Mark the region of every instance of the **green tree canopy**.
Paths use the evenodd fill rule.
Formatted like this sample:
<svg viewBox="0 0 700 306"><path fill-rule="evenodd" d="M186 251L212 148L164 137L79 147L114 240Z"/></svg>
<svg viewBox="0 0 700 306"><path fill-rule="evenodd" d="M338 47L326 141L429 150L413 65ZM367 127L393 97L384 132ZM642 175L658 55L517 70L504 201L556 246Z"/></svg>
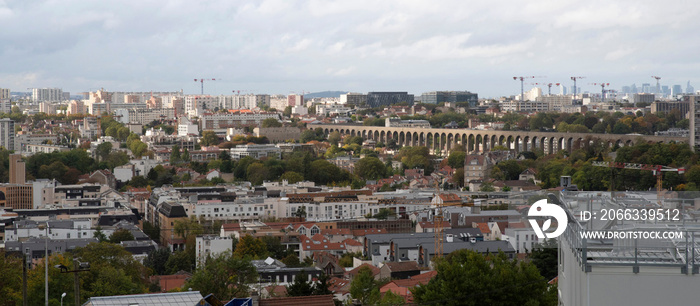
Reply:
<svg viewBox="0 0 700 306"><path fill-rule="evenodd" d="M187 282L185 287L202 292L208 292L213 294L218 298L224 300L229 300L236 297L248 297L250 289L249 284L254 283L258 277L255 267L251 263L249 259L245 259L234 256L229 252L225 252L215 257L207 259L203 267L196 270L192 276Z"/></svg>
<svg viewBox="0 0 700 306"><path fill-rule="evenodd" d="M378 158L374 157L366 157L360 159L355 165L355 174L359 176L361 179L368 180L375 180L380 179L386 177L386 169L384 164Z"/></svg>
<svg viewBox="0 0 700 306"><path fill-rule="evenodd" d="M503 252L487 256L466 249L456 251L450 254L445 259L436 261L437 276L428 283L411 289L415 301L419 304L435 303L439 301L440 305L557 305L556 290L550 291L546 279L541 276L535 266L531 263L509 259Z"/></svg>

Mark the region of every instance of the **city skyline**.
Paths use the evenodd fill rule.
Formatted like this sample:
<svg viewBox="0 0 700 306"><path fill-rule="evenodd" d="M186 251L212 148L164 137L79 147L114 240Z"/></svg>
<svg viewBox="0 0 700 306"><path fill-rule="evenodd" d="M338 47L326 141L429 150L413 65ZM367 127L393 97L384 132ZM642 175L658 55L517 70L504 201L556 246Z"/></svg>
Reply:
<svg viewBox="0 0 700 306"><path fill-rule="evenodd" d="M204 84L205 94L257 93L282 94L331 90L346 90L351 92L404 91L415 94L437 90L469 90L485 98L520 94L520 82L512 80L513 76L547 76L526 81L526 90L533 86L527 83L559 83L571 88L570 76L586 76L576 84L585 92L597 93L600 87L588 83L611 83L611 88L647 83L656 85L652 75L661 76L661 85L686 87L686 82L697 85L694 70L700 63L694 53L700 43L690 39L700 8L699 4L674 1L662 3L621 1L611 4L600 2L511 2L495 5L491 2L446 2L439 6L426 2L362 2L274 1L235 3L213 1L205 4L173 2L112 2L86 3L74 1L25 3L18 1L1 1L0 9L0 37L5 43L0 46L0 61L6 64L0 75L0 87L22 92L31 87L58 87L73 94L105 88L110 91L170 91L182 89L185 94L199 94L201 84L193 79L214 78Z"/></svg>

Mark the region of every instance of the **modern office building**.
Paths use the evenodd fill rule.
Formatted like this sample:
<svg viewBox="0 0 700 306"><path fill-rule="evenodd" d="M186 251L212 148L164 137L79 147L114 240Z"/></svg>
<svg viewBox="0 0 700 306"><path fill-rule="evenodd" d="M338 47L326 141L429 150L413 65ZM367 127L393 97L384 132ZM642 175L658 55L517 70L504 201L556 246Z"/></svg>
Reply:
<svg viewBox="0 0 700 306"><path fill-rule="evenodd" d="M359 93L348 93L346 94L341 94L340 97L340 104L359 105L363 105L367 103L367 95Z"/></svg>
<svg viewBox="0 0 700 306"><path fill-rule="evenodd" d="M367 95L367 105L370 107L377 107L395 104L402 103L404 102L411 106L414 102L414 95L410 94L406 92L369 92Z"/></svg>
<svg viewBox="0 0 700 306"><path fill-rule="evenodd" d="M690 103L687 101L656 101L651 104L651 114L662 113L668 113L674 110L678 110L681 115L681 119L686 118L690 110Z"/></svg>
<svg viewBox="0 0 700 306"><path fill-rule="evenodd" d="M468 102L470 107L475 107L478 103L478 94L467 91L435 91L431 92L426 92L421 95L421 102L428 104L438 104L444 102L450 102L455 103L464 102Z"/></svg>

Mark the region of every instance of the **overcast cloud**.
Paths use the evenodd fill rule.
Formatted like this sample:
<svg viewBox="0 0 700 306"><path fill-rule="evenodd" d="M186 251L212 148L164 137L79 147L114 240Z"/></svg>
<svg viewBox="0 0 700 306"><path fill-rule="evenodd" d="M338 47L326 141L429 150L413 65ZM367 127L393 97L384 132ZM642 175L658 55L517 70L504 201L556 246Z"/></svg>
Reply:
<svg viewBox="0 0 700 306"><path fill-rule="evenodd" d="M521 86L512 76L547 76L529 82L561 82L569 86L571 76L586 76L579 84L584 90L597 92L599 88L587 83L608 81L613 89L632 84L655 83L651 75L662 76L662 85L684 84L688 81L700 89L700 40L697 33L700 26L700 4L693 1L432 1L303 1L281 0L255 1L107 1L61 0L48 1L0 0L0 87L24 92L29 87L60 87L73 93L104 88L111 91L173 91L183 89L185 93L199 93L199 85L194 78L215 78L220 80L205 83L205 93L227 94L234 90L257 93L313 92L326 90L371 91L408 91L415 94L433 90L470 90L484 97L518 94Z"/></svg>

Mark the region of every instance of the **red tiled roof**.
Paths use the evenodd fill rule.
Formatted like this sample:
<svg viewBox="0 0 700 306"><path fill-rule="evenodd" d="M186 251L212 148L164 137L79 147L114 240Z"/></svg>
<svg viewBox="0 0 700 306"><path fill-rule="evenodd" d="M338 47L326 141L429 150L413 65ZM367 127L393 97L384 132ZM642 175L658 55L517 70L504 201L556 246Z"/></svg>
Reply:
<svg viewBox="0 0 700 306"><path fill-rule="evenodd" d="M353 239L348 239L350 238L343 240L342 243L346 244L348 246L362 246L362 243L359 242Z"/></svg>
<svg viewBox="0 0 700 306"><path fill-rule="evenodd" d="M283 297L270 298L268 299L261 299L258 305L261 306L335 306L333 299L333 295L316 295L312 296Z"/></svg>
<svg viewBox="0 0 700 306"><path fill-rule="evenodd" d="M330 291L336 293L344 293L349 292L349 289L350 281L336 277L332 277L328 282L328 286Z"/></svg>
<svg viewBox="0 0 700 306"><path fill-rule="evenodd" d="M491 233L491 231L487 223L480 222L482 223L477 223L477 226L483 234L487 234Z"/></svg>

